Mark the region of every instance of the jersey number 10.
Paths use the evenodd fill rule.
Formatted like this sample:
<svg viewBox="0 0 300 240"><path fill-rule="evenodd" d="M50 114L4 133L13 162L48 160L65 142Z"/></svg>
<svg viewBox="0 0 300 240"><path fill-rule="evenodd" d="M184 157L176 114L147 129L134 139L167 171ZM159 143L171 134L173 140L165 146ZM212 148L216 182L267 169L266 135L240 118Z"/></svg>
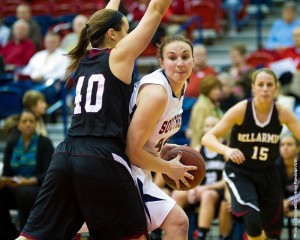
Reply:
<svg viewBox="0 0 300 240"><path fill-rule="evenodd" d="M86 102L84 107L86 112L97 112L101 109L104 89L104 85L105 79L103 75L101 74L94 74L89 78L88 83L87 89ZM79 76L78 82L76 88L76 94L75 101L74 114L81 114L81 108L82 94L81 92L85 76L81 76L80 78ZM97 85L95 104L91 104L92 100L92 96L93 90L94 85Z"/></svg>

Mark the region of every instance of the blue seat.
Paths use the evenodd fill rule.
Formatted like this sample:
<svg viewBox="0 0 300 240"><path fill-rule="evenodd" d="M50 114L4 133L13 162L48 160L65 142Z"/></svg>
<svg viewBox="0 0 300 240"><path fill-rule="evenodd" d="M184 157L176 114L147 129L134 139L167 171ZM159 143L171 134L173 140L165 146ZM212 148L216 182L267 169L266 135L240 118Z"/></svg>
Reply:
<svg viewBox="0 0 300 240"><path fill-rule="evenodd" d="M9 86L4 86L0 87L0 119L3 119L11 115L21 113L22 109L23 109L22 102L22 93L19 89Z"/></svg>

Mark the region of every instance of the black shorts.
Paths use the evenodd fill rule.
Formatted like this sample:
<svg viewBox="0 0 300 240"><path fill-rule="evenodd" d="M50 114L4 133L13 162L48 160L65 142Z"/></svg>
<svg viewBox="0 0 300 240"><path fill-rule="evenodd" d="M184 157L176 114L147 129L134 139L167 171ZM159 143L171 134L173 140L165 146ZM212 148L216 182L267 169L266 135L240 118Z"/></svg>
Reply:
<svg viewBox="0 0 300 240"><path fill-rule="evenodd" d="M41 240L65 240L72 239L85 221L89 229L89 233L92 238L98 240L102 239L107 240L128 239L147 234L147 228L146 219L141 199L132 176L128 161L124 153L110 143L86 139L71 139L69 138L56 148L53 158L35 204L26 225L22 231L21 235L34 239Z"/></svg>
<svg viewBox="0 0 300 240"><path fill-rule="evenodd" d="M263 228L267 234L279 234L283 226L283 200L282 189L278 171L275 166L267 169L251 169L251 170L242 168L231 162L227 162L225 165L224 178L229 188L231 196L232 212L236 217L243 216L252 211L260 212L260 215L262 220Z"/></svg>

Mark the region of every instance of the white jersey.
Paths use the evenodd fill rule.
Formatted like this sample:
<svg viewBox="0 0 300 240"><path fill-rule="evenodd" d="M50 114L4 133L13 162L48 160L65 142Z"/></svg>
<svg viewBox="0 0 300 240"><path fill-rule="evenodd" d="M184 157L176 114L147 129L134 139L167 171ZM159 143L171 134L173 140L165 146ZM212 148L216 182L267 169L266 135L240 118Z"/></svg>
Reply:
<svg viewBox="0 0 300 240"><path fill-rule="evenodd" d="M168 102L165 110L155 128L150 138L145 145L145 149L154 155L158 156L162 148L171 136L173 136L180 129L181 125L181 116L183 111L182 107L183 101L183 96L179 99L174 95L171 87L167 79L161 69L160 69L143 77L140 81L135 84L134 91L130 103L130 108L129 110L131 115L135 108L137 99L137 96L142 85L149 84L157 84L162 85L165 89L168 96Z"/></svg>
<svg viewBox="0 0 300 240"><path fill-rule="evenodd" d="M162 70L160 69L143 77L140 81L135 84L134 90L131 98L129 110L132 116L136 107L137 96L142 85L149 84L158 84L164 87L168 96L168 102L164 112L158 122L150 138L145 145L145 149L153 155L158 156L163 146L168 140L173 135L181 128L181 116L182 112L183 96L179 99L175 96L169 83ZM143 201L148 225L148 230L151 231L159 227L165 219L174 206L176 202L157 186L152 181L151 173L133 165L132 168L132 173L138 187Z"/></svg>

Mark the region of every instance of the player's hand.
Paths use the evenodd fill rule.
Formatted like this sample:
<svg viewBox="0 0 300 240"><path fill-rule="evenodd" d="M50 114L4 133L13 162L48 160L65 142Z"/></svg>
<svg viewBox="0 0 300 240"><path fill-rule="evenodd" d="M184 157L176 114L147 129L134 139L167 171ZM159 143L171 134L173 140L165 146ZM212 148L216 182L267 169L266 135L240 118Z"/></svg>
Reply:
<svg viewBox="0 0 300 240"><path fill-rule="evenodd" d="M186 186L189 188L191 187L187 180L188 179L194 180L194 176L191 174L187 172L193 170L197 170L197 166L187 166L180 163L180 160L182 156L182 152L179 152L177 156L173 159L170 162L170 172L166 174L175 181L177 189L180 189L180 181Z"/></svg>
<svg viewBox="0 0 300 240"><path fill-rule="evenodd" d="M173 144L165 144L160 152L160 156L163 160L165 156L165 155L174 148L178 147L181 145Z"/></svg>
<svg viewBox="0 0 300 240"><path fill-rule="evenodd" d="M224 155L225 159L228 159L237 164L242 164L245 160L244 154L238 149L236 148L228 148L228 149L225 153Z"/></svg>

